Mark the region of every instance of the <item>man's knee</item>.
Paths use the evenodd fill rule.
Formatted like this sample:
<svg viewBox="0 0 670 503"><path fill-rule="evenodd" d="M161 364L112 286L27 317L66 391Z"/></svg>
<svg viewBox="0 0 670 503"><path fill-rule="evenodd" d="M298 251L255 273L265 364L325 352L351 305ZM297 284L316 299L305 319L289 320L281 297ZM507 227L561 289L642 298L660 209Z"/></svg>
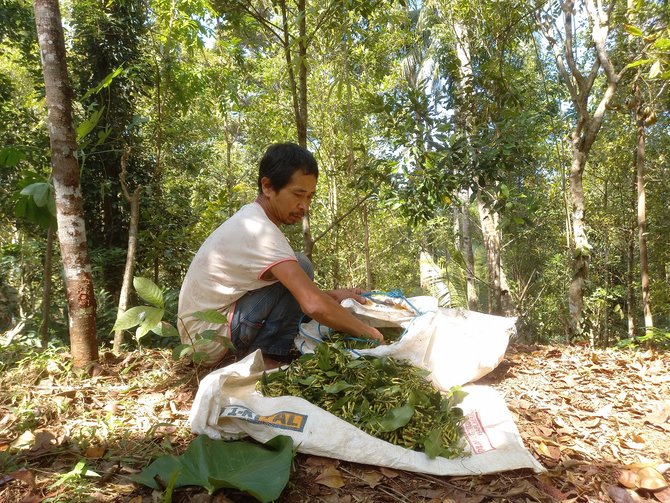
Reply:
<svg viewBox="0 0 670 503"><path fill-rule="evenodd" d="M303 269L310 279L314 280L314 271L313 266L311 262L307 256L300 252L296 252L295 254L298 262L302 269Z"/></svg>

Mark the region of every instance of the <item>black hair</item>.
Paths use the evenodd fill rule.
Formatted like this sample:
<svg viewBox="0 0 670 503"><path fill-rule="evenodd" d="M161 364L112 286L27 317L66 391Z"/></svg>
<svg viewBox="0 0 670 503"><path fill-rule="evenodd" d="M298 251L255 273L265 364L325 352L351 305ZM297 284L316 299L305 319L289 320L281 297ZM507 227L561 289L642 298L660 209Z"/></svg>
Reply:
<svg viewBox="0 0 670 503"><path fill-rule="evenodd" d="M318 168L317 163L312 153L296 144L288 142L270 145L267 149L259 164L258 183L259 193L262 193L262 186L261 181L263 177L267 177L270 181L274 190L278 192L288 184L294 172L301 170L303 174L309 175L313 175L318 179Z"/></svg>

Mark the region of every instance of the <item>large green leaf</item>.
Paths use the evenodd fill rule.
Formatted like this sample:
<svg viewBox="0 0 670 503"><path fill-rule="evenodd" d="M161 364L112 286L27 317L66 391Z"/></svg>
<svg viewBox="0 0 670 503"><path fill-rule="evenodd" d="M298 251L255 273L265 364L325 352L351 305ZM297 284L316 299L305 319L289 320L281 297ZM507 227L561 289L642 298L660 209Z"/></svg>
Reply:
<svg viewBox="0 0 670 503"><path fill-rule="evenodd" d="M100 109L92 112L90 116L76 127L76 140L78 143L94 129L97 125L104 111L104 106Z"/></svg>
<svg viewBox="0 0 670 503"><path fill-rule="evenodd" d="M42 182L37 182L29 185L23 188L20 193L21 195L32 196L35 202L38 207L43 207L47 205L49 197L53 197L52 192L52 187L50 183Z"/></svg>
<svg viewBox="0 0 670 503"><path fill-rule="evenodd" d="M133 285L138 294L143 300L156 307L160 308L164 308L164 299L162 290L152 281L150 279L142 277L133 277Z"/></svg>
<svg viewBox="0 0 670 503"><path fill-rule="evenodd" d="M17 165L20 161L26 158L25 152L12 147L5 147L0 150L0 166L12 167Z"/></svg>
<svg viewBox="0 0 670 503"><path fill-rule="evenodd" d="M175 473L177 474L174 487L190 486L194 485L204 487L210 494L221 488L235 488L246 492L263 502L269 502L277 499L281 494L288 481L293 455L293 443L291 438L286 436L278 436L261 445L243 441L228 442L221 440L212 440L203 434L195 439L181 456L162 456L140 473L131 477L134 481L155 489L161 489L154 477L159 477L166 486Z"/></svg>
<svg viewBox="0 0 670 503"><path fill-rule="evenodd" d="M414 407L408 404L389 410L379 421L379 428L381 431L388 432L395 430L406 425L412 417L414 413Z"/></svg>
<svg viewBox="0 0 670 503"><path fill-rule="evenodd" d="M217 323L222 324L227 323L227 316L215 310L208 310L206 311L196 311L190 315L194 318L211 323Z"/></svg>
<svg viewBox="0 0 670 503"><path fill-rule="evenodd" d="M145 306L145 316L142 322L136 331L136 339L139 340L151 331L158 330L158 328L164 315L164 309L149 306Z"/></svg>
<svg viewBox="0 0 670 503"><path fill-rule="evenodd" d="M148 330L152 329L161 321L164 311L161 309L149 306L136 306L125 311L118 317L112 329L112 331L129 329L137 325L149 325Z"/></svg>

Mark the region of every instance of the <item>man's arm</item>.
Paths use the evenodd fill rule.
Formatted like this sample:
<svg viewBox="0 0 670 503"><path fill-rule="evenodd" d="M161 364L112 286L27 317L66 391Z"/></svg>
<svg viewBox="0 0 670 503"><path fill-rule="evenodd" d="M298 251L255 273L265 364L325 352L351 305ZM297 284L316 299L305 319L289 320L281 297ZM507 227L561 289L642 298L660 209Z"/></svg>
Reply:
<svg viewBox="0 0 670 503"><path fill-rule="evenodd" d="M299 304L303 313L323 324L337 331L345 332L353 336L374 339L382 343L384 342L383 336L376 328L366 325L339 304L332 292L337 292L336 296L344 295L355 298L360 297L360 294L356 294L354 289L348 290L335 290L327 293L319 289L316 285L307 275L296 261L285 261L271 268L272 274L290 291Z"/></svg>

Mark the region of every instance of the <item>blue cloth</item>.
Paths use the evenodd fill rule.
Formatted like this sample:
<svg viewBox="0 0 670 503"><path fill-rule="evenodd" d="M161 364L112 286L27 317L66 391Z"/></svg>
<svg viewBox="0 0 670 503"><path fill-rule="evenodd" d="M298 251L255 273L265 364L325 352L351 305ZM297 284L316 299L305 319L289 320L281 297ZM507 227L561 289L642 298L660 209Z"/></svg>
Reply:
<svg viewBox="0 0 670 503"><path fill-rule="evenodd" d="M287 356L291 350L294 339L298 331L298 324L303 314L297 301L284 285L280 281L267 286L247 293L237 301L235 307L230 326L232 341L241 356L260 348L264 355L282 357ZM313 266L309 259L302 253L296 253L296 257L300 266L310 278L314 278Z"/></svg>

